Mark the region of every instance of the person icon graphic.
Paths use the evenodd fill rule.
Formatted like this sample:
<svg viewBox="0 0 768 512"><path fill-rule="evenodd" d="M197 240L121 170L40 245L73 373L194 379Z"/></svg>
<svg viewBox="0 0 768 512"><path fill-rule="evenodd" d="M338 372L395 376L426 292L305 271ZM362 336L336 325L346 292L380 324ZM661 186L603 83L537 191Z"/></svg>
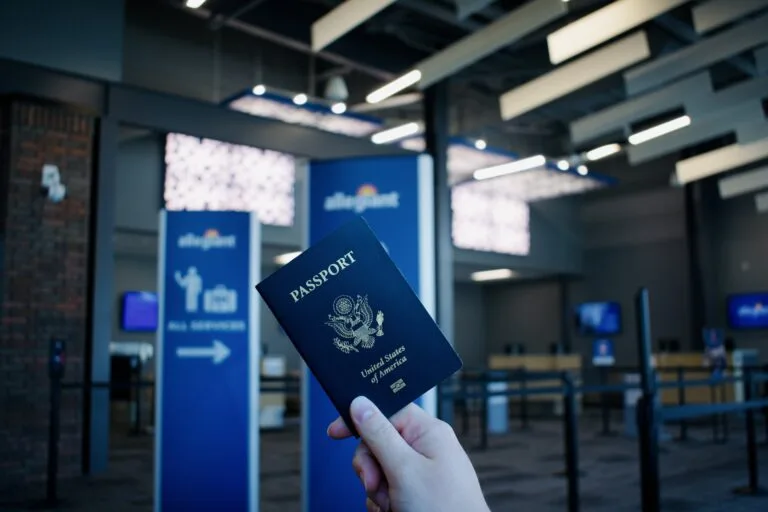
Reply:
<svg viewBox="0 0 768 512"><path fill-rule="evenodd" d="M203 285L201 276L198 273L196 267L188 267L186 275L182 276L180 271L175 272L175 278L180 287L186 291L186 299L185 308L187 313L196 313L198 310L199 297L202 292L202 287Z"/></svg>

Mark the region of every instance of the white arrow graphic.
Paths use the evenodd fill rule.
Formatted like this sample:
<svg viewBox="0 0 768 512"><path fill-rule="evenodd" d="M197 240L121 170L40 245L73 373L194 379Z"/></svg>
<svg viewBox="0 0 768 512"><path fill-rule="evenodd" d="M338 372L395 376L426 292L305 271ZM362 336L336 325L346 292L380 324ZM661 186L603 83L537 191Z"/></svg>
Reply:
<svg viewBox="0 0 768 512"><path fill-rule="evenodd" d="M213 340L213 343L211 347L181 347L177 348L177 355L182 358L211 358L214 364L219 364L230 356L230 349L219 340Z"/></svg>

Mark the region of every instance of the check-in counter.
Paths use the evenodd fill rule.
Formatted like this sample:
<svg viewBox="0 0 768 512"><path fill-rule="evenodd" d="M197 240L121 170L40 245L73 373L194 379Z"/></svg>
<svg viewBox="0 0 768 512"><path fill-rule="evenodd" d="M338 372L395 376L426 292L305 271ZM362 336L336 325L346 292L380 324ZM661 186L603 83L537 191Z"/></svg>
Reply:
<svg viewBox="0 0 768 512"><path fill-rule="evenodd" d="M491 355L488 364L490 370L519 370L524 369L530 372L557 372L568 371L574 378L576 385L580 384L582 367L582 359L580 355L574 354L558 354L554 355L544 354L527 354L525 355ZM559 414L562 410L562 393L540 394L528 395L527 400L531 402L548 402L552 404L555 412ZM525 383L526 389L536 389L556 387L560 385L561 381L557 379L551 380L532 380ZM509 384L509 389L518 389L523 385L515 382ZM582 396L577 394L577 403L580 409ZM513 403L520 400L516 397L511 399Z"/></svg>
<svg viewBox="0 0 768 512"><path fill-rule="evenodd" d="M682 352L680 353L659 353L654 356L659 382L675 382L679 379L677 368L684 368L683 379L687 381L698 380L705 380L711 377L711 370L704 365L704 356L702 352ZM685 387L685 404L701 404L743 401L743 384L731 382L710 386ZM757 365L758 354L757 350L737 350L728 354L728 375L740 376L742 367ZM679 401L679 391L675 388L660 389L660 397L663 405L677 405Z"/></svg>

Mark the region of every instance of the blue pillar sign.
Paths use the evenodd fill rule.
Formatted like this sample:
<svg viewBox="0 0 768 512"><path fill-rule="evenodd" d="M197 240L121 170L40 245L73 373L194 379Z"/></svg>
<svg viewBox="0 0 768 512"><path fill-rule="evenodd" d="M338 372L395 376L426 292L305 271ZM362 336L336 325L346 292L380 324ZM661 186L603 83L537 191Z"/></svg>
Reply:
<svg viewBox="0 0 768 512"><path fill-rule="evenodd" d="M428 311L435 317L435 274L433 168L429 155L373 157L314 162L310 166L308 182L309 197L307 246L312 245L355 216L363 216L381 240L384 246ZM365 494L361 482L351 469L351 462L357 441L331 441L326 434L326 426L339 415L310 371L305 366L302 393L302 449L303 453L302 504L304 512L327 510L365 511ZM436 397L433 389L420 399L420 405L431 414L436 414Z"/></svg>
<svg viewBox="0 0 768 512"><path fill-rule="evenodd" d="M258 511L259 359L260 355L258 305L255 288L260 278L260 230L256 216L243 212L164 212L160 214L158 289L159 295L159 325L157 339L157 408L155 478L155 512L185 512L219 510L253 512Z"/></svg>

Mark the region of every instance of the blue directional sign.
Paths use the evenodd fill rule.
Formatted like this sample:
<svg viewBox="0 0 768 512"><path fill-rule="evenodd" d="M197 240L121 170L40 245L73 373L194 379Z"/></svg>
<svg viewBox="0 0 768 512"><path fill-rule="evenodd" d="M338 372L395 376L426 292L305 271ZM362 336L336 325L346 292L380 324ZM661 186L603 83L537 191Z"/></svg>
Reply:
<svg viewBox="0 0 768 512"><path fill-rule="evenodd" d="M164 212L160 213L159 254L159 323L157 345L157 414L155 482L155 512L185 512L219 510L253 512L258 510L259 321L255 287L260 277L260 233L257 218L248 213L234 212Z"/></svg>
<svg viewBox="0 0 768 512"><path fill-rule="evenodd" d="M432 185L433 163L427 154L392 157L372 157L312 162L310 167L308 245L312 245L354 217L361 215L366 219L428 311L435 317L435 267L433 190ZM358 477L349 469L356 443L352 440L341 442L329 440L325 428L338 414L322 388L311 373L305 368L302 407L303 428L303 511L308 512L331 510L365 510L365 494ZM432 414L436 414L436 397L433 389L419 400L421 406Z"/></svg>
<svg viewBox="0 0 768 512"><path fill-rule="evenodd" d="M600 339L593 341L593 352L592 361L594 366L612 366L615 364L614 345L612 340L606 339Z"/></svg>

